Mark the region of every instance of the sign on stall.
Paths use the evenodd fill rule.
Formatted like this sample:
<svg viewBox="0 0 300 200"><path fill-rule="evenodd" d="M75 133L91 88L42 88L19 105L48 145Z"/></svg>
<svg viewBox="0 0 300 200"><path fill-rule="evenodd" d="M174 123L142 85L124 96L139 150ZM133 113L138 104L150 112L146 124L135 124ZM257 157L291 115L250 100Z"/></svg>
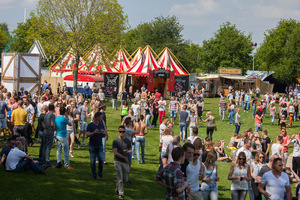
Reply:
<svg viewBox="0 0 300 200"><path fill-rule="evenodd" d="M219 74L236 74L237 76L237 74L241 75L242 73L242 69L230 68L219 68Z"/></svg>

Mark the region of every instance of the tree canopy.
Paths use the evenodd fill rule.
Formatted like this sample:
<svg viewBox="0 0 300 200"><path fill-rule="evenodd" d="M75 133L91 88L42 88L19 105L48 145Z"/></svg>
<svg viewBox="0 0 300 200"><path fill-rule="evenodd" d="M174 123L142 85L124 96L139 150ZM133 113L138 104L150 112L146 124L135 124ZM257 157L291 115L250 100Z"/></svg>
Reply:
<svg viewBox="0 0 300 200"><path fill-rule="evenodd" d="M288 20L282 19L275 28L269 30L265 33L265 37L263 43L259 48L256 55L260 70L275 71L274 76L279 79L287 83L293 82L297 78L299 78L300 72L299 66L300 64L300 47L299 49L300 41L300 24L298 21L291 19Z"/></svg>
<svg viewBox="0 0 300 200"><path fill-rule="evenodd" d="M126 29L127 17L123 12L122 7L117 2L117 0L66 0L62 1L58 0L40 0L37 5L37 19L36 23L38 26L38 33L42 40L52 46L54 53L58 48L65 47L72 47L75 57L75 69L73 70L74 80L74 91L77 91L77 82L79 58L85 54L87 50L88 50L96 44L100 44L109 50L116 48L121 42L123 35L123 31Z"/></svg>
<svg viewBox="0 0 300 200"><path fill-rule="evenodd" d="M220 26L220 29L216 32L212 38L203 42L203 49L201 57L201 71L209 73L210 72L216 72L219 67L240 68L244 71L250 68L251 64L251 53L253 49L251 45L251 35L245 35L245 33L240 30L234 25L229 22L227 22Z"/></svg>

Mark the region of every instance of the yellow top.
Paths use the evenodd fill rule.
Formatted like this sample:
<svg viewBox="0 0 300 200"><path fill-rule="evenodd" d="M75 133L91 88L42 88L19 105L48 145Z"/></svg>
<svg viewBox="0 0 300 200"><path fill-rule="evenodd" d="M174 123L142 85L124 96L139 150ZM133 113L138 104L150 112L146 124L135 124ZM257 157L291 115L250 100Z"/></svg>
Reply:
<svg viewBox="0 0 300 200"><path fill-rule="evenodd" d="M27 111L23 110L25 109L18 108L14 110L13 111L11 116L13 119L14 126L15 125L25 125L27 117L28 116Z"/></svg>

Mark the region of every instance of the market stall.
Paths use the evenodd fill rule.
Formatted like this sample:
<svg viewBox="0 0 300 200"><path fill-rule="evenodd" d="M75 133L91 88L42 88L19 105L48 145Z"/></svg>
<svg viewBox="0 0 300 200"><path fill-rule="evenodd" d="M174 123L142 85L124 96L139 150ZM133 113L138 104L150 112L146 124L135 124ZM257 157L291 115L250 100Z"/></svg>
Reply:
<svg viewBox="0 0 300 200"><path fill-rule="evenodd" d="M242 76L242 72L241 69L227 68L219 68L219 74L204 74L198 77L195 78L199 80L199 86L205 88L205 95L209 97L213 97L217 96L221 91L226 97L229 93L229 87L231 86L233 90L239 89L237 90L245 89L246 87L245 86L248 79L246 77Z"/></svg>

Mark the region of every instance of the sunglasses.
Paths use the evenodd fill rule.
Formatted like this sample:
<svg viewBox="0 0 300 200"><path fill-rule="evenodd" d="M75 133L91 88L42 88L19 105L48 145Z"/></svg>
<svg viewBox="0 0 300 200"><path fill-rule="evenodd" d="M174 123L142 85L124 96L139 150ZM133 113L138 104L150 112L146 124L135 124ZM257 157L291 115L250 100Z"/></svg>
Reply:
<svg viewBox="0 0 300 200"><path fill-rule="evenodd" d="M239 160L247 160L244 158L239 158Z"/></svg>
<svg viewBox="0 0 300 200"><path fill-rule="evenodd" d="M265 158L263 156L259 156L259 158Z"/></svg>
<svg viewBox="0 0 300 200"><path fill-rule="evenodd" d="M125 133L125 131L119 131L119 133Z"/></svg>
<svg viewBox="0 0 300 200"><path fill-rule="evenodd" d="M194 153L194 156L200 156L200 154L196 153Z"/></svg>

